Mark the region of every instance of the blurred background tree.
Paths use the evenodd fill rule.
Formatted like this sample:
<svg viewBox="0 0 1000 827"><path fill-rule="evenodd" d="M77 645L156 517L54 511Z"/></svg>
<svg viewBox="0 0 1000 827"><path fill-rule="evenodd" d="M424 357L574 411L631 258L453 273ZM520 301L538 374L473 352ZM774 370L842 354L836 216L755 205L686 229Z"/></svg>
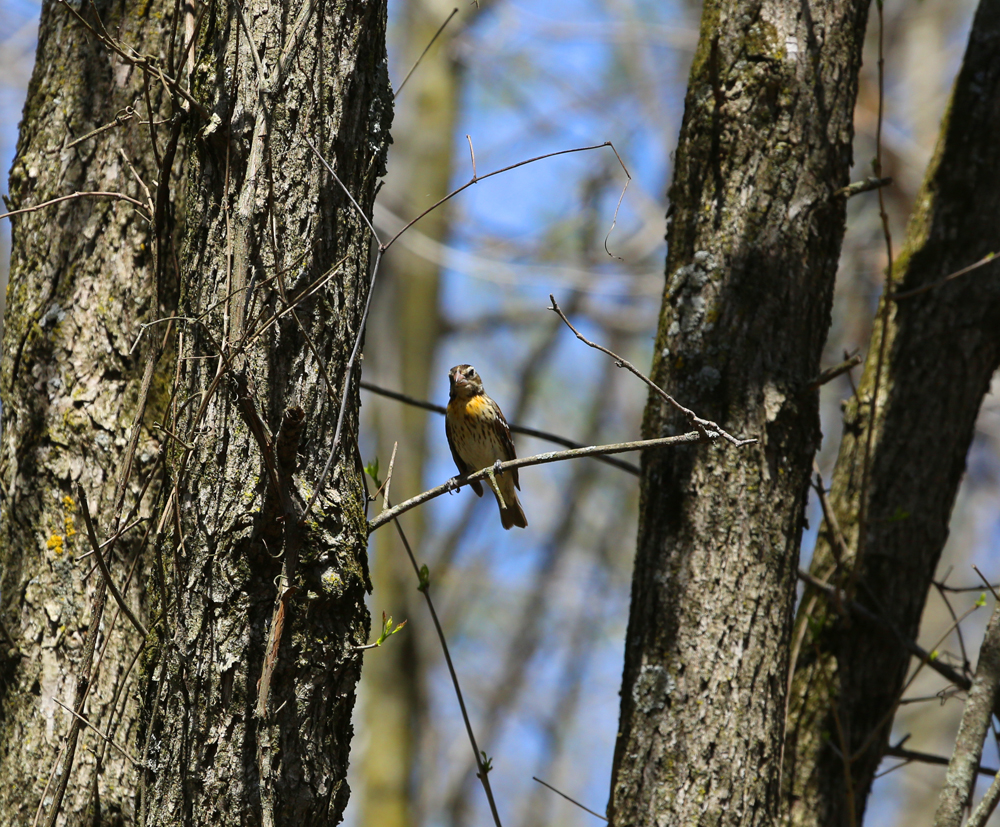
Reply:
<svg viewBox="0 0 1000 827"><path fill-rule="evenodd" d="M628 0L561 0L543 4L498 1L460 7L397 98L389 172L375 215L381 229L397 227L472 174L466 135L472 136L478 174L543 152L613 140L633 176L615 229L603 247L624 177L609 150L553 159L478 184L406 233L391 253L366 342L365 381L442 404L447 401L446 369L462 361L475 364L509 420L591 443L637 437L646 393L641 385L574 340L545 309L550 291L589 334L644 368L649 366L664 280L666 195L700 13L697 3ZM591 818L531 780L535 774L600 812L607 805L636 531L636 477L589 460L522 471L522 499L531 527L527 532L502 532L493 503L463 491L403 517L408 533L419 535L480 743L495 762L491 778L507 824L579 824ZM370 608L410 620L405 631L367 657L357 711L350 824L465 824L488 819L439 647L391 532L384 531L371 549L375 591ZM895 184L886 193L893 237L900 240L931 153L975 9L972 0L891 0L885 4L886 86L882 165ZM998 574L1000 406L990 394L980 414L938 576L972 586L971 561L993 578ZM824 365L866 348L886 263L876 198L871 194L851 199ZM363 457L387 463L394 441L400 445L392 492L396 502L454 473L439 417L366 392ZM0 2L0 151L7 170L33 54L38 5L26 0ZM870 824L928 824L945 770L913 762L876 780L866 818ZM390 5L390 74L396 88L452 9L448 4L401 0ZM943 704L905 704L898 712L891 741L910 735L906 747L948 756L962 703L948 698ZM870 172L877 111L874 29L870 24L856 112L855 180ZM841 403L852 394L859 371L823 387L820 469L829 481L841 439ZM942 600L931 594L918 641L930 648L953 622ZM972 663L987 612L979 610L962 624ZM806 566L822 517L812 498L802 548ZM936 675L921 675L907 694L932 698L944 685ZM550 448L545 442L519 437L521 456ZM952 598L958 615L977 601L978 591ZM955 633L937 648L963 659ZM997 767L996 746L988 743L984 763ZM7 245L9 227L2 222L0 244Z"/></svg>

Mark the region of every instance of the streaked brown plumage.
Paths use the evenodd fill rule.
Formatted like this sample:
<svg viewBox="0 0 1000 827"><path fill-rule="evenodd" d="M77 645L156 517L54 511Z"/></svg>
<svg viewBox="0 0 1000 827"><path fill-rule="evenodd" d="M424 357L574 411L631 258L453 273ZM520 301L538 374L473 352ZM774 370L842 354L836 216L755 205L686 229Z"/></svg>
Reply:
<svg viewBox="0 0 1000 827"><path fill-rule="evenodd" d="M506 461L517 458L508 425L498 405L485 393L480 377L471 365L458 365L449 371L450 391L446 417L446 434L453 457L460 473L466 475L493 465L497 461ZM519 488L518 471L514 470L495 476L502 500L496 493L503 528L509 529L515 526L527 528L527 521L515 490ZM479 497L483 495L482 482L476 481L470 485Z"/></svg>

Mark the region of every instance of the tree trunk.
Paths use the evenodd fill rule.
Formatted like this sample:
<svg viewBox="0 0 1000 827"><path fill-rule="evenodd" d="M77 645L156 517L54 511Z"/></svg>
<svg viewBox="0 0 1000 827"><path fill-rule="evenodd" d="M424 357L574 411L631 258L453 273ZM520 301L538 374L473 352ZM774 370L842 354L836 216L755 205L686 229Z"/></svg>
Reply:
<svg viewBox="0 0 1000 827"><path fill-rule="evenodd" d="M819 438L816 394L806 389L819 370L844 222L844 204L833 192L846 183L851 162L852 122L867 2L716 2L705 3L699 44L692 67L671 192L673 218L668 233L667 283L654 358L653 379L685 404L737 435L756 437L760 442L737 450L722 443L644 455L641 512L610 807L613 824L771 824L777 814L789 644L802 520L810 467ZM688 422L654 396L646 409L645 433L655 437L688 429Z"/></svg>
<svg viewBox="0 0 1000 827"><path fill-rule="evenodd" d="M847 404L843 439L831 485L830 500L851 556L837 573L830 527L821 530L811 568L816 577L849 584L859 539L862 507L867 515L855 598L912 640L917 636L926 595L948 533L949 520L982 400L1000 361L1000 275L996 263L907 298L906 292L930 285L996 250L996 227L1000 211L1000 162L994 137L1000 125L1000 1L985 0L980 5L935 152L909 224L905 248L895 265L892 284L900 299L890 304L884 347L878 320L857 395ZM860 823L874 776L886 746L910 656L893 635L857 617L844 624L823 600L805 593L795 635L802 638L790 702L785 775L791 824L834 826ZM863 484L864 461L880 348L884 348L867 486ZM848 774L840 757L846 746L829 740L839 727L852 760Z"/></svg>
<svg viewBox="0 0 1000 827"><path fill-rule="evenodd" d="M153 233L147 219L134 206L107 198L86 197L12 217L12 261L2 359L3 447L0 464L3 492L0 550L2 622L21 655L0 660L0 825L30 825L44 796L43 825L61 781L68 784L61 809L67 823L83 823L129 809L135 770L90 731L73 727L74 716L58 704L74 707L78 683L90 687L82 713L118 743L134 745L137 709L133 692L123 687L142 638L111 603L104 610L99 641L87 634L104 583L91 558L77 562L90 549L75 485L82 482L100 527L111 525L121 464L134 422L144 422L134 462L134 477L150 474L161 435L150 426L165 419L166 394L154 398L143 417L139 388L156 329L132 352L140 324L164 314L157 300ZM25 208L78 191L120 191L145 201L125 159L152 188L159 177L150 149L142 74L103 47L63 5L43 4L37 54L10 180L9 209ZM103 26L168 68L173 4L160 16L154 8L97 2ZM130 576L141 547L142 528L133 530L105 553L124 598L144 619L145 567ZM170 118L161 83L152 83L149 92L155 119ZM82 738L67 778L64 749ZM99 25L87 3L86 20ZM91 641L101 647L88 659ZM114 127L92 136L93 131L108 124ZM129 485L130 505L138 488ZM161 143L170 125L159 129Z"/></svg>
<svg viewBox="0 0 1000 827"><path fill-rule="evenodd" d="M20 617L4 606L23 657L6 688L1 776L5 791L24 779L10 823L32 816L67 726L51 697L68 697L78 668L79 633L93 588L66 588L87 569L54 564L56 527L73 525L70 480L83 480L104 526L118 524L112 484L130 466L129 425L148 398L135 470L155 480L144 507L151 517L134 581L147 587L125 593L149 628L135 685L123 686L122 699L131 699L115 736L143 766L138 772L110 750L97 785L103 806L142 824L336 824L345 806L350 719L362 656L351 647L367 641L365 494L357 451L358 367L347 384L349 359L362 331L370 274L370 235L359 212L308 146L311 140L368 216L384 161L391 109L384 52L385 4L358 0L339 5L302 3L293 13L273 4L209 5L175 20L172 4L148 9L149 18L117 20L110 9L94 30L133 46L112 60L64 7L47 7L12 192L22 206L48 197L26 183L36 178L55 192L102 189L142 194L117 151L117 131L103 132L90 156L102 166L78 169L69 187L56 177L66 164L34 169L34 156L64 143L66 111L100 109L85 128L111 121L120 107L166 88L172 95L125 152L153 193L150 225L102 200L78 200L59 207L75 223L65 242L39 231L56 223L50 210L16 218L14 302L5 344L29 357L5 362L4 391L15 417L4 454L8 507L4 522L5 596L16 595ZM121 690L138 641L119 620L101 666ZM75 822L90 796L88 776L73 767L63 811ZM71 87L52 67L105 66L104 74ZM91 680L90 717L104 731L113 705ZM73 381L52 382L59 356L75 370ZM137 55L155 55L155 70L126 66ZM44 683L43 658L62 658L49 668L63 684ZM130 352L141 323L171 318L144 329L139 351ZM72 633L58 634L59 611L75 624ZM124 581L125 567L113 559L112 580ZM74 320L76 309L97 311L95 318ZM136 387L147 364L147 392ZM43 579L63 578L42 594ZM45 99L59 116L53 128ZM346 393L342 431L337 419Z"/></svg>

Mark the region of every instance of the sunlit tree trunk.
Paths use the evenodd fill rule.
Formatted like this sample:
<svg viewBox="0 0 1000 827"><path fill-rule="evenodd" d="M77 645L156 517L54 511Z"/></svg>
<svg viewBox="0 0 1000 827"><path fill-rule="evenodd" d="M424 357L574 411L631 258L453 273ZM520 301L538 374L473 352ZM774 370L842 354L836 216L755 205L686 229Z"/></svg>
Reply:
<svg viewBox="0 0 1000 827"><path fill-rule="evenodd" d="M54 698L72 704L87 641L82 629L95 611L105 615L96 640L108 688L92 678L84 711L130 753L135 765L85 730L67 778L64 817L76 824L90 806L145 824L333 824L347 802L346 772L354 692L368 630L365 498L357 444L358 371L345 383L369 291L371 243L363 218L308 145L311 141L369 217L377 178L383 172L391 109L385 65L385 3L359 1L340 4L201 6L178 19L172 5L103 10L100 22L86 6L90 35L63 5L46 7L12 190L18 208L73 190L121 190L146 203L127 162L150 189L149 219L120 204L88 199L16 218L12 305L5 340L3 387L12 420L4 452L4 622L25 657L4 663L2 782L4 823L29 823L70 726ZM130 562L137 564L126 598L148 629L141 659L132 667L140 636L121 619L109 626L118 604L89 600L103 581L90 560L74 567L68 558L84 551L74 481L87 489L102 541L116 524L114 485L131 463L127 436L146 400L125 514L141 481L152 480L142 511L151 518L111 555L112 580L124 583ZM112 120L125 105L145 101L148 79L154 120L123 142L117 127L84 148L86 165L65 146L69 138ZM111 58L96 36L123 41L121 58ZM332 453L343 394L347 396L339 449ZM106 755L96 785L89 749Z"/></svg>
<svg viewBox="0 0 1000 827"><path fill-rule="evenodd" d="M715 419L731 433L759 440L738 450L722 442L644 455L641 513L610 808L611 822L618 825L770 825L777 816L790 632L803 513L812 458L819 439L816 393L807 388L819 371L844 223L844 203L833 193L847 183L851 162L852 122L867 2L706 2L699 43L692 67L672 186L666 288L653 365L653 380L702 416ZM647 407L644 432L651 437L689 429L686 419L653 395Z"/></svg>
<svg viewBox="0 0 1000 827"><path fill-rule="evenodd" d="M142 417L139 388L147 360L165 329L154 330L133 350L140 324L169 313L170 275L166 275L162 300L157 294L154 229L135 206L100 196L71 200L12 218L12 263L2 357L3 443L0 459L4 509L0 521L0 619L20 655L0 660L0 825L31 825L47 788L40 824L46 824L61 782L74 719L72 713L81 679L89 684L83 712L97 728L134 750L138 710L128 668L143 639L112 603L104 606L97 649L88 660L88 629L103 582L92 558L76 561L90 549L75 485L83 484L103 540L116 506L115 490L132 427L138 417L143 424L135 455L129 507L137 490L135 480L150 474L161 436L151 424L164 421L171 369L155 374L155 392ZM110 52L63 6L50 2L42 6L36 62L22 121L6 209L26 208L77 191L123 192L146 202L128 164L152 188L160 177L150 146L142 74ZM72 823L129 810L135 769L86 728L80 733L60 812ZM162 10L99 2L95 8L105 27L138 50L169 66L169 38L175 21L171 6ZM126 600L146 623L146 562L137 563L142 528L125 535L108 554L109 565ZM161 83L148 90L156 119L171 117ZM162 153L172 125L158 129ZM164 225L172 220L169 202L163 214ZM180 147L174 162L181 165L186 151ZM88 10L86 20L97 26L97 15Z"/></svg>

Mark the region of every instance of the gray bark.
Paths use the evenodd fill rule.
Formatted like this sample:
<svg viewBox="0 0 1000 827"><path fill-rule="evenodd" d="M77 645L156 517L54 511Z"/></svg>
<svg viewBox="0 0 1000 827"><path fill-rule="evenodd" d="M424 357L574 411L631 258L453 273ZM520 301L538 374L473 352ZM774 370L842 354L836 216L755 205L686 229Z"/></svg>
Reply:
<svg viewBox="0 0 1000 827"><path fill-rule="evenodd" d="M934 822L935 827L959 827L964 814L971 803L985 739L990 729L994 706L1000 689L1000 603L997 603L985 634L978 661L976 674L966 700L953 754L946 776Z"/></svg>
<svg viewBox="0 0 1000 827"><path fill-rule="evenodd" d="M758 437L760 443L740 449L701 445L645 454L640 521L609 816L618 825L771 824L777 814L791 616L808 474L819 437L816 396L804 390L816 374L829 320L833 284L844 224L844 207L833 191L846 184L851 161L852 121L867 2L758 2L707 2L689 84L672 188L666 285L652 378L685 404L737 435ZM678 432L687 422L652 396L644 419L646 436Z"/></svg>
<svg viewBox="0 0 1000 827"><path fill-rule="evenodd" d="M157 62L148 75L157 126L137 129L125 151L152 192L154 220L139 220L132 209L90 198L15 219L16 287L4 345L20 359L4 361L3 388L12 426L4 433L4 621L26 657L6 663L0 790L14 805L0 808L0 823L29 822L68 727L50 697L72 698L92 587L81 582L90 565L67 562L75 480L83 480L106 533L116 525L114 483L128 463L130 425L145 410L126 514L140 485L155 470L143 507L150 518L148 541L118 548L139 553L129 599L150 629L139 665L126 678L139 642L131 627L103 625L98 644L110 641L100 670L114 679L106 691L92 681L88 704L98 728L113 730L143 769L110 751L93 788L81 748L62 807L67 823L120 811L136 823L333 824L344 812L351 711L362 658L351 647L368 638L365 495L357 452L358 368L345 388L348 358L360 336L370 277L370 236L360 215L305 143L307 135L370 217L376 180L383 172L391 109L384 52L385 4L359 0L343 4L244 4L245 24L234 6L207 5L176 19L173 4L126 10L102 8L103 25L91 22ZM59 180L67 162L48 156L65 138L114 119L115 111L144 97L144 71L108 54L63 7L47 7L11 194L18 208L73 189L123 190L146 201L118 153L120 134L112 129L89 147L90 167L70 158L71 183ZM340 449L323 483L343 393L348 400ZM87 112L86 128L59 128L77 110ZM175 317L146 329L138 351L129 352L141 323ZM111 574L125 580L125 565L115 557ZM116 700L120 725L107 719Z"/></svg>
<svg viewBox="0 0 1000 827"><path fill-rule="evenodd" d="M166 396L153 398L142 417L139 392L152 338L131 353L139 324L161 314L155 289L153 233L145 216L130 204L106 198L82 198L12 217L12 262L0 377L4 422L0 472L4 505L0 528L0 619L21 656L0 658L0 825L30 825L54 770L40 824L47 823L54 791L62 780L63 755L74 719L57 701L72 707L80 680L89 686L82 714L119 744L134 744L137 709L133 693L123 688L141 639L110 600L98 619L99 636L89 635L103 581L91 558L76 562L89 548L75 485L82 482L104 538L112 522L122 458L136 418L143 422L133 468L136 480L149 474L160 444L151 422L164 420ZM117 191L145 200L120 151L150 186L157 184L158 169L148 149L149 135L141 75L98 43L65 8L48 2L42 8L36 61L22 120L7 209L25 208L78 191ZM59 822L76 823L130 809L131 765L85 728L79 738ZM135 48L167 64L172 15L147 6L124 13L118 4L96 3L104 24ZM134 529L107 552L111 572L128 603L145 619L145 574L129 574L140 551L142 531ZM170 117L161 84L152 84L150 98L156 118ZM138 115L114 127L116 115L133 105ZM113 128L85 137L108 123Z"/></svg>

